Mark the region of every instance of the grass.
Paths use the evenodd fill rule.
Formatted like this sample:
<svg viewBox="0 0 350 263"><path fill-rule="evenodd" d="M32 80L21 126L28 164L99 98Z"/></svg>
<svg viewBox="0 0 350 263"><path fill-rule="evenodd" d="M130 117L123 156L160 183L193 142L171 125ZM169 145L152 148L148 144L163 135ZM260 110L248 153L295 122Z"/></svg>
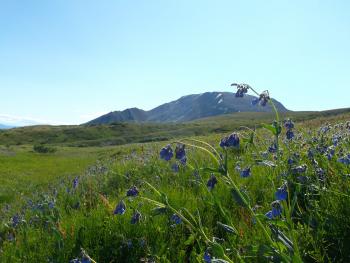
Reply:
<svg viewBox="0 0 350 263"><path fill-rule="evenodd" d="M99 159L103 158L112 150L109 148L104 149L98 148L81 148L57 147L56 153L44 154L35 153L32 146L14 146L8 148L4 147L0 147L0 199L0 205L3 203L11 203L19 199L23 196L27 196L33 191L39 191L46 188L51 183L60 179L64 179L68 177L77 176L81 174L91 165L95 163Z"/></svg>
<svg viewBox="0 0 350 263"><path fill-rule="evenodd" d="M232 262L349 262L350 240L350 210L348 204L350 197L350 167L337 161L350 151L349 131L343 123L349 119L349 114L342 112L338 114L328 114L295 125L296 138L291 142L284 141L284 134L280 140L282 152L280 161L276 160L276 154L264 153L273 142L273 137L267 130L257 129L253 145L245 145L242 139L240 150L231 149L227 151L228 161L225 167L229 174L220 169L209 153L197 147L186 146L187 165L183 166L173 159L168 162L159 159L159 150L170 141L122 145L113 147L79 148L57 146L56 153L44 154L33 153L32 146L20 146L2 147L0 157L2 180L0 188L3 197L0 232L0 262L68 262L74 258L90 257L97 262L203 262L205 254ZM236 121L235 128L246 124L252 120L237 121L237 115L235 121L230 120L228 116L197 121L190 125L201 127L201 121L216 131L208 136L204 133L192 138L208 142L220 153L225 154L217 145L224 134L232 122ZM288 199L280 202L282 214L269 221L264 214L272 209L271 204L276 198L275 193L285 182L288 186ZM334 155L329 161L326 156L336 135L342 136L335 147ZM241 178L237 165L242 168L251 167L251 177ZM123 200L126 206L125 214L114 215L115 208ZM212 172L218 181L212 191L208 190L207 184ZM138 187L140 193L134 197L126 197L127 190L134 185ZM296 174L292 169L302 165L307 165L307 171ZM137 211L142 215L139 222L131 225L131 220ZM258 160L271 161L276 167L257 165ZM331 131L323 133L317 132L326 123L330 123ZM173 136L180 141L186 132L180 130ZM249 137L250 132L242 129L239 137ZM179 225L173 219L174 213L182 219ZM78 185L73 185L73 179L78 175ZM286 163L291 158L295 161L291 166ZM238 191L233 191L233 184L237 185ZM255 122L261 123L265 117ZM18 225L15 216L20 218ZM305 115L298 116L305 120Z"/></svg>

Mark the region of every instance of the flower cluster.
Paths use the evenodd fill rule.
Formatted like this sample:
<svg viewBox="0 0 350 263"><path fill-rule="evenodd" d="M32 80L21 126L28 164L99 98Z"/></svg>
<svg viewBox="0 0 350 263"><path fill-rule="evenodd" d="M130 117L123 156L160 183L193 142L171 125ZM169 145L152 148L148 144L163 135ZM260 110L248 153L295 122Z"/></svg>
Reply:
<svg viewBox="0 0 350 263"><path fill-rule="evenodd" d="M223 138L220 143L220 147L225 148L231 148L231 147L235 148L239 148L240 142L240 140L238 134L234 133L233 133L228 136Z"/></svg>
<svg viewBox="0 0 350 263"><path fill-rule="evenodd" d="M235 94L236 97L243 97L248 91L248 89L252 88L247 84L241 83L243 84L232 83L234 84L231 84L231 86L236 86L237 88L237 92Z"/></svg>
<svg viewBox="0 0 350 263"><path fill-rule="evenodd" d="M284 127L287 129L286 136L287 139L290 140L294 138L294 134L293 130L294 126L294 122L292 120L288 119L287 118L284 122Z"/></svg>
<svg viewBox="0 0 350 263"><path fill-rule="evenodd" d="M254 106L258 104L259 102L260 106L264 106L263 107L267 105L267 103L270 99L270 97L268 91L264 91L264 92L260 94L258 98L254 98L251 103Z"/></svg>
<svg viewBox="0 0 350 263"><path fill-rule="evenodd" d="M171 147L171 145L166 145L168 146L163 147L160 152L160 158L166 161L170 161L172 159L173 155L173 151Z"/></svg>

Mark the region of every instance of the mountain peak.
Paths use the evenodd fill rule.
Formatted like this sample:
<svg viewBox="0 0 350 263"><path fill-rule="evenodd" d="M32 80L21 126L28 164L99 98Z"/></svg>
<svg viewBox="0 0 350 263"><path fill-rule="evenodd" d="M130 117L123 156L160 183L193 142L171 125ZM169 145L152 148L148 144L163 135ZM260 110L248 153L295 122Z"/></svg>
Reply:
<svg viewBox="0 0 350 263"><path fill-rule="evenodd" d="M242 98L235 97L235 93L229 92L217 92L207 92L199 94L194 94L183 96L177 100L163 104L149 111L145 111L137 108L131 108L121 111L114 111L102 116L87 123L88 124L107 124L115 122L185 122L207 117L237 112L270 112L273 110L269 104L265 107L258 106L254 106L250 103L255 97L250 95L246 95ZM288 111L279 101L273 100L277 108L280 112L284 112Z"/></svg>

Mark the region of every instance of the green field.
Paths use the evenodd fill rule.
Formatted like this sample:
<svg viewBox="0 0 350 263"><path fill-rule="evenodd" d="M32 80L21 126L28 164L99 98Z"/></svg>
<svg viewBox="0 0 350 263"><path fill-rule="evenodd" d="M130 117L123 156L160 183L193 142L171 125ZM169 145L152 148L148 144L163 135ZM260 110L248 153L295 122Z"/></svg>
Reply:
<svg viewBox="0 0 350 263"><path fill-rule="evenodd" d="M99 262L203 262L209 258L222 260L217 262L349 262L350 240L350 166L338 161L350 152L349 128L345 124L350 118L350 113L342 111L331 113L313 113L294 115L295 125L295 138L290 141L286 140L284 127L279 139L280 154L267 152L268 147L274 143L274 136L266 129L259 129L255 132L241 126L253 127L271 119L271 115L252 120L255 116L231 119L227 116L197 121L189 124L173 125L145 125L125 124L125 142L162 139L174 139L169 141L98 147L67 147L67 145L85 146L97 141L101 145L118 137L110 131L123 124L99 127L57 127L40 127L10 130L2 133L0 151L0 262L68 262L75 258L87 258ZM158 152L170 142L174 151L178 139L186 144L187 164L183 165L175 156L169 161L161 160ZM271 206L277 189L285 184L288 190L287 198L278 203L280 213L269 220L265 213L276 208ZM223 149L219 146L220 139L239 128L240 147ZM55 153L41 154L33 151L33 143L45 143L55 147ZM135 185L139 191L138 195L126 197L126 192ZM125 211L115 214L117 206L123 199ZM251 173L246 177L241 174L243 168L250 168ZM218 182L209 188L211 180L213 174ZM327 124L331 125L329 131L318 131ZM210 144L183 139L187 136ZM147 133L143 133L136 127L147 127ZM307 167L306 171L298 171L303 165ZM222 158L216 155L215 150L222 154ZM333 151L331 158L326 155Z"/></svg>
<svg viewBox="0 0 350 263"><path fill-rule="evenodd" d="M268 113L242 112L212 117L184 123L168 123L164 124L156 123L115 123L110 125L72 126L38 126L19 128L8 130L0 130L0 145L10 145L43 144L84 147L93 146L100 146L121 145L129 143L140 143L156 141L164 141L187 136L198 136L209 135L215 133L222 133L229 132L233 130L239 130L241 126L246 126L251 128L260 127L263 122L269 122L274 118L274 114ZM334 117L341 119L350 114L350 108L343 109L317 112L289 112L281 115L284 117L289 117L296 121L304 121L314 119L330 118Z"/></svg>

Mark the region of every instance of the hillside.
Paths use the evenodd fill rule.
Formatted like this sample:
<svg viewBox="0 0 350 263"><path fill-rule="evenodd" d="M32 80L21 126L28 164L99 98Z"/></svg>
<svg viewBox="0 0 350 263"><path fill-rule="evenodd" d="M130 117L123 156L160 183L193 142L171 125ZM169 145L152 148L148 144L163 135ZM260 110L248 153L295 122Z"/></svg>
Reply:
<svg viewBox="0 0 350 263"><path fill-rule="evenodd" d="M235 93L227 92L206 92L206 93L184 96L179 99L159 106L149 111L146 111L136 108L127 109L123 111L116 111L108 113L87 123L88 124L109 124L115 122L157 122L161 123L166 122L183 122L190 121L207 117L216 116L230 113L241 112L272 112L271 106L262 107L258 106L252 106L251 101L256 97L247 95L243 98L236 98ZM275 105L280 112L287 112L288 110L279 102L274 100Z"/></svg>
<svg viewBox="0 0 350 263"><path fill-rule="evenodd" d="M55 126L33 126L0 131L0 145L10 145L37 144L41 143L46 144L84 147L89 146L97 146L116 145L154 141L159 141L186 136L205 135L213 133L224 133L229 132L242 126L253 127L257 127L264 122L270 122L274 117L272 113L260 112L261 113L249 112L241 112L206 118L184 123L123 123L121 122L107 125ZM317 112L288 112L280 114L283 117L290 117L297 121L302 121L314 119L320 122L325 118L327 120L335 116L349 120L350 116L350 108L336 110Z"/></svg>

